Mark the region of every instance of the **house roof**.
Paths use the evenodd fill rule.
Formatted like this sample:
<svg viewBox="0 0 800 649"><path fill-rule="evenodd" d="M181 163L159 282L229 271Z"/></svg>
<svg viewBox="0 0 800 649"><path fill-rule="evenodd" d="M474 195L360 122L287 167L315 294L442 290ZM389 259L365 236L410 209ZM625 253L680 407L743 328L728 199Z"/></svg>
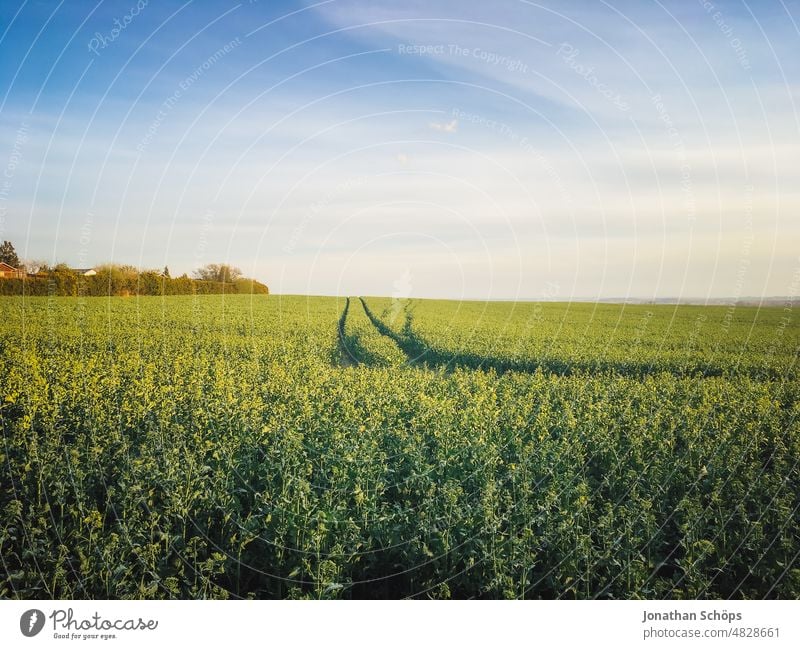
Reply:
<svg viewBox="0 0 800 649"><path fill-rule="evenodd" d="M10 270L13 271L18 270L14 267L4 262L0 262L0 270L6 271Z"/></svg>

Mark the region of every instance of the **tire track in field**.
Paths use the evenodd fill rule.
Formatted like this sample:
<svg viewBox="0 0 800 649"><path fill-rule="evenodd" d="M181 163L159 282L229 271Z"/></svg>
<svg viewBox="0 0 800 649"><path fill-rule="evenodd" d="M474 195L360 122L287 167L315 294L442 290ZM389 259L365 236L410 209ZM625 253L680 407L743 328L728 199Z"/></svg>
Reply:
<svg viewBox="0 0 800 649"><path fill-rule="evenodd" d="M370 310L364 298L360 297L360 301L369 319L379 332L394 341L408 358L408 363L431 369L438 368L447 371L452 371L457 368L488 371L493 370L500 374L509 371L532 373L539 368L558 374L570 374L575 368L566 365L557 367L535 361L523 363L500 358L484 356L468 352L444 353L433 348L414 331L408 317L401 333L388 326Z"/></svg>
<svg viewBox="0 0 800 649"><path fill-rule="evenodd" d="M379 333L391 339L408 358L408 364L432 370L439 369L450 372L459 367L474 370L485 370L493 369L500 374L511 369L518 371L535 371L535 369L523 369L516 367L506 367L502 360L472 354L468 355L464 353L445 354L434 349L414 331L408 316L401 332L394 331L371 311L364 298L360 297L363 308L368 317Z"/></svg>
<svg viewBox="0 0 800 649"><path fill-rule="evenodd" d="M371 311L363 297L358 297L367 316L379 333L391 339L408 358L408 364L421 364L425 361L430 352L430 348L414 334L409 326L405 327L406 335L399 334L390 328Z"/></svg>
<svg viewBox="0 0 800 649"><path fill-rule="evenodd" d="M349 344L348 346L345 330L346 321L350 306L350 298L347 296L345 306L337 324L339 355L339 364L343 367L350 367L359 365L359 361L351 351Z"/></svg>
<svg viewBox="0 0 800 649"><path fill-rule="evenodd" d="M346 298L345 306L338 323L339 347L339 364L344 367L361 365L371 367L401 366L408 364L409 360L404 351L392 340L376 330L365 309L363 314L350 311L351 305L351 298ZM355 309L359 309L354 302L351 306Z"/></svg>

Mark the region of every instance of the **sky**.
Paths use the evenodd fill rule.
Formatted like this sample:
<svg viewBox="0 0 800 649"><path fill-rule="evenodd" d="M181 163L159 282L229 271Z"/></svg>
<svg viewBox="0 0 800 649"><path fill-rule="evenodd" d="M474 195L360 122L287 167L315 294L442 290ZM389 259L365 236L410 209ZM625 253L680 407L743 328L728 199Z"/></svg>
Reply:
<svg viewBox="0 0 800 649"><path fill-rule="evenodd" d="M316 2L28 1L0 3L0 239L11 239L21 258L83 267L112 262L181 274L210 263L231 263L279 293L434 297L454 299L705 298L797 295L800 282L800 6L797 1L563 1L327 0Z"/></svg>

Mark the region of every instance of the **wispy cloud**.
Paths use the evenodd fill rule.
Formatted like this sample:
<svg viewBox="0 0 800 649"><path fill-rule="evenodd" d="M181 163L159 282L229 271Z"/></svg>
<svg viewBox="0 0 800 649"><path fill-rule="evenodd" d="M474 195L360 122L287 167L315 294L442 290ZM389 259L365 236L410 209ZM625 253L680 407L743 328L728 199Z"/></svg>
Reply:
<svg viewBox="0 0 800 649"><path fill-rule="evenodd" d="M447 122L433 122L429 123L429 127L434 130L440 131L448 133L455 133L458 128L458 119L454 119Z"/></svg>
<svg viewBox="0 0 800 649"><path fill-rule="evenodd" d="M392 293L397 278L412 274L414 294L436 296L536 297L549 281L571 295L729 295L743 286L751 293L784 294L798 263L793 245L800 237L800 168L794 163L800 144L800 63L791 54L798 42L783 5L751 7L757 16L725 4L724 31L702 6L626 4L624 10L594 3L476 3L337 0L280 20L280 5L249 3L215 13L206 7L165 22L170 13L153 3L101 55L86 53L86 41L115 17L94 15L71 50L69 35L87 16L75 5L52 21L24 65L21 56L42 26L40 16L24 8L4 44L8 98L0 117L0 166L14 160L14 176L2 190L1 232L29 256L76 262L83 223L92 213L90 256L188 272L196 263L200 238L207 261L231 260L284 292ZM21 122L31 126L19 157L13 151ZM231 41L237 45L208 65L209 58ZM743 262L747 276L737 284ZM740 62L746 48L748 70Z"/></svg>

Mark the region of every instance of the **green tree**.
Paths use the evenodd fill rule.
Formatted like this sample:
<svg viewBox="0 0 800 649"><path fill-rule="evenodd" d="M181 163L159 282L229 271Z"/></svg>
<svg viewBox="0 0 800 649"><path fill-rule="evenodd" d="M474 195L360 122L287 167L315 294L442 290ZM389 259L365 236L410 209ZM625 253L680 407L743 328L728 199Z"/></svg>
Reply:
<svg viewBox="0 0 800 649"><path fill-rule="evenodd" d="M15 268L19 268L20 261L14 248L11 242L4 240L0 248L0 262L3 262Z"/></svg>

